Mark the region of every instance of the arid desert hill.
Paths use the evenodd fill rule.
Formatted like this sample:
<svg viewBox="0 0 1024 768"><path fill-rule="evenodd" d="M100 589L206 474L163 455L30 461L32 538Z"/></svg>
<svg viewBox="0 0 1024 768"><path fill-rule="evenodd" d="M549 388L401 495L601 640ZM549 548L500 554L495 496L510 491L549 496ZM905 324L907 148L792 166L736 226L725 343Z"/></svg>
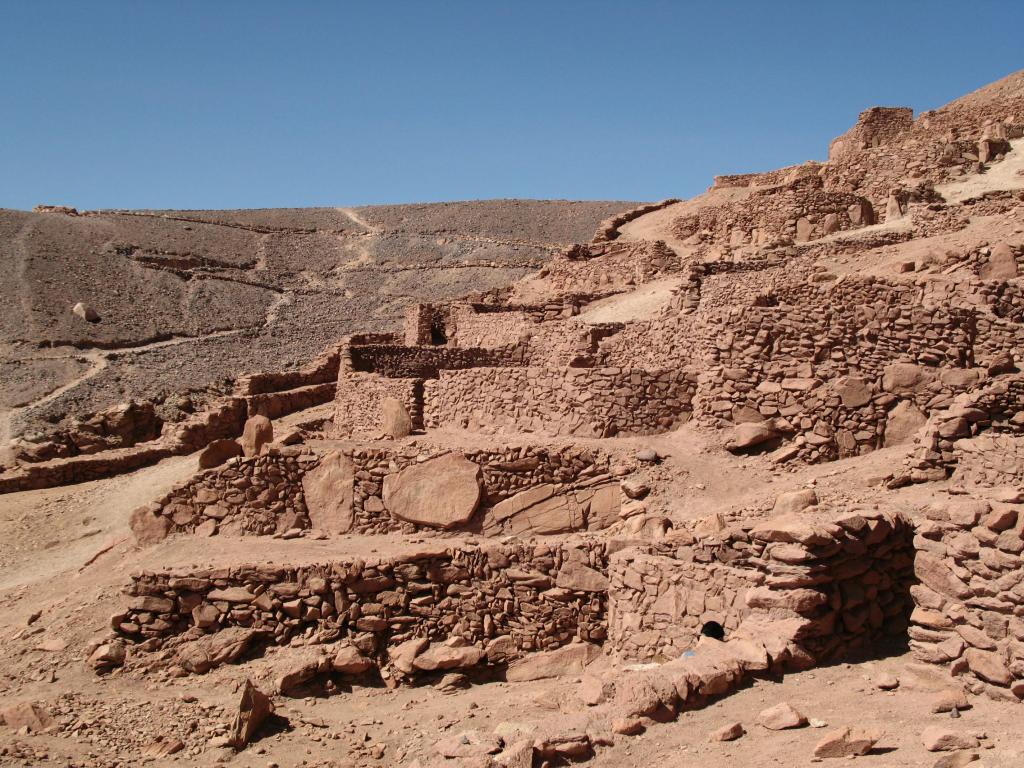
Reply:
<svg viewBox="0 0 1024 768"><path fill-rule="evenodd" d="M0 440L50 430L64 419L89 415L129 399L146 400L204 390L245 373L280 369L306 362L345 333L393 330L405 305L417 301L444 300L508 284L544 264L558 248L589 238L600 220L631 205L623 202L497 200L472 202L342 208L217 211L116 211L72 213L65 208L34 213L0 209L0 297L6 310L0 315ZM164 419L180 419L176 396L157 406ZM99 316L91 323L71 311L80 301Z"/></svg>

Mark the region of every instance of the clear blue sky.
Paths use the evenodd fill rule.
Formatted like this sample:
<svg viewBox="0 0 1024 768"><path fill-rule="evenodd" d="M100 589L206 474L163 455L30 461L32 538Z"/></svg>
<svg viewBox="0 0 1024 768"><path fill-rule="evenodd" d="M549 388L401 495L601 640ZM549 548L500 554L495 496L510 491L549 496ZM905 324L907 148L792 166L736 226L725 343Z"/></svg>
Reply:
<svg viewBox="0 0 1024 768"><path fill-rule="evenodd" d="M223 1L62 2L2 0L0 15L0 207L27 208L44 201L88 208L225 208L336 205L506 197L645 200L698 193L719 173L766 169L826 155L828 141L853 123L859 110L877 104L932 108L1024 66L1024 2L918 0L683 2L578 0L293 2Z"/></svg>

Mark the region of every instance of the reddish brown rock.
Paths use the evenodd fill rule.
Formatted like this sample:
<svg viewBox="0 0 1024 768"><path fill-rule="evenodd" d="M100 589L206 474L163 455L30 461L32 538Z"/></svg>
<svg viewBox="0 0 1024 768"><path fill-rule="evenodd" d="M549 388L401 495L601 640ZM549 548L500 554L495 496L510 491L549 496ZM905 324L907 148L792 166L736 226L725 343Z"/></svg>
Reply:
<svg viewBox="0 0 1024 768"><path fill-rule="evenodd" d="M818 742L814 750L815 757L822 758L841 758L864 755L870 751L881 737L877 732L855 732L848 728L842 729L828 733Z"/></svg>
<svg viewBox="0 0 1024 768"><path fill-rule="evenodd" d="M479 466L458 453L448 453L408 467L400 472L388 475L383 482L383 500L388 511L399 519L425 526L447 530L463 525L471 519L481 498L481 471Z"/></svg>
<svg viewBox="0 0 1024 768"><path fill-rule="evenodd" d="M473 666L479 663L485 654L482 650L474 646L455 646L445 643L431 644L427 649L415 656L412 663L414 669L422 671L431 671L464 668Z"/></svg>
<svg viewBox="0 0 1024 768"><path fill-rule="evenodd" d="M134 509L129 518L129 526L137 544L142 547L152 546L166 538L171 526L171 521L149 506L141 506Z"/></svg>
<svg viewBox="0 0 1024 768"><path fill-rule="evenodd" d="M256 415L247 419L244 425L242 435L239 440L244 456L251 457L259 455L264 445L273 442L273 426L270 419L262 415Z"/></svg>
<svg viewBox="0 0 1024 768"><path fill-rule="evenodd" d="M334 655L331 660L331 668L336 672L351 675L358 675L368 671L374 667L373 661L365 656L355 647L347 643L343 643L338 646Z"/></svg>
<svg viewBox="0 0 1024 768"><path fill-rule="evenodd" d="M227 742L236 749L242 749L249 744L255 734L263 723L274 711L274 705L268 696L257 689L250 680L246 679L243 685L237 710L232 723Z"/></svg>
<svg viewBox="0 0 1024 768"><path fill-rule="evenodd" d="M722 742L729 741L733 741L742 737L746 732L740 722L731 723L713 731L709 735L708 740L713 742L718 741Z"/></svg>
<svg viewBox="0 0 1024 768"><path fill-rule="evenodd" d="M780 730L798 728L806 726L808 722L807 718L786 702L782 702L761 712L757 717L757 722L765 728L771 730Z"/></svg>
<svg viewBox="0 0 1024 768"><path fill-rule="evenodd" d="M0 709L0 721L6 724L10 729L15 731L25 728L31 733L42 733L48 731L54 727L55 723L53 719L45 708L32 702L21 702L8 705Z"/></svg>
<svg viewBox="0 0 1024 768"><path fill-rule="evenodd" d="M351 459L340 452L334 451L324 455L317 467L303 475L302 486L311 528L333 534L341 534L350 532L354 521L353 504L354 470Z"/></svg>
<svg viewBox="0 0 1024 768"><path fill-rule="evenodd" d="M591 643L571 643L558 649L530 654L510 664L506 674L506 679L511 682L523 682L567 675L580 675L588 664L600 655L600 649Z"/></svg>
<svg viewBox="0 0 1024 768"><path fill-rule="evenodd" d="M975 748L979 746L978 739L968 734L958 732L942 726L928 726L921 732L921 742L928 751L949 751Z"/></svg>
<svg viewBox="0 0 1024 768"><path fill-rule="evenodd" d="M243 455L243 449L239 442L233 439L219 439L211 442L203 449L198 458L198 465L200 469L209 469L223 464L230 459Z"/></svg>
<svg viewBox="0 0 1024 768"><path fill-rule="evenodd" d="M405 405L400 401L394 398L384 398L381 402L380 408L381 414L381 432L394 439L400 439L412 434L413 424Z"/></svg>

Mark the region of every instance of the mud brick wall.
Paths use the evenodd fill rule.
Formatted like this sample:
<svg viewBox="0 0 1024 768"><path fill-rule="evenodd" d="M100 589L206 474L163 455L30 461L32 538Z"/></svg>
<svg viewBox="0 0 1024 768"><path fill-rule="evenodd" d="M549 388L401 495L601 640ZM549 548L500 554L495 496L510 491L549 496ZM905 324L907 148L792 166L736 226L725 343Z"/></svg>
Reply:
<svg viewBox="0 0 1024 768"><path fill-rule="evenodd" d="M310 527L302 482L304 475L317 467L323 456L308 449L287 446L258 457L238 460L200 473L168 492L150 507L150 513L169 519L171 533L266 535ZM524 446L466 452L465 457L481 466L483 478L482 505L478 515L482 520L493 505L520 492L543 486L555 486L561 494L611 483L609 457L600 451L567 445L562 447ZM383 478L434 454L431 449L410 446L394 448L346 448L342 452L353 461L352 500L354 522L351 533L376 534L400 531L410 533L425 529L390 516L382 499Z"/></svg>
<svg viewBox="0 0 1024 768"><path fill-rule="evenodd" d="M606 593L600 588L605 557L602 545L596 541L560 546L517 542L426 551L377 560L342 558L334 562L296 567L267 565L135 574L127 591L130 598L125 610L112 618L113 629L133 640L165 640L196 629L209 633L236 626L265 630L269 641L283 646L296 637L322 632L355 640L360 648L371 648L380 659L386 657L386 648L417 636L441 641L454 636L479 646L505 636L522 652L559 647L575 638L600 642L606 635ZM578 583L582 572L590 583Z"/></svg>
<svg viewBox="0 0 1024 768"><path fill-rule="evenodd" d="M927 518L918 524L915 545L917 549L916 570L920 582L911 589L916 604L910 634L912 651L919 660L940 665L966 681L970 691L1013 700L1024 698L1024 560L1024 507L962 497L934 505L926 511Z"/></svg>
<svg viewBox="0 0 1024 768"><path fill-rule="evenodd" d="M609 557L609 643L624 657L638 659L675 657L694 644L704 622L714 620L732 630L746 617L763 617L768 621L794 621L799 628L796 637L805 651L818 661L832 660L905 634L912 602L908 591L913 580L912 528L901 515L864 508L793 518L776 518L748 528L731 528L714 535L676 534L674 540L637 550L623 550Z"/></svg>
<svg viewBox="0 0 1024 768"><path fill-rule="evenodd" d="M495 368L458 371L443 371L439 379L427 382L424 394L424 421L427 426L509 426L519 430L558 435L610 436L615 434L640 435L666 431L688 419L696 382L693 374L680 370L652 371L622 368L532 368Z"/></svg>

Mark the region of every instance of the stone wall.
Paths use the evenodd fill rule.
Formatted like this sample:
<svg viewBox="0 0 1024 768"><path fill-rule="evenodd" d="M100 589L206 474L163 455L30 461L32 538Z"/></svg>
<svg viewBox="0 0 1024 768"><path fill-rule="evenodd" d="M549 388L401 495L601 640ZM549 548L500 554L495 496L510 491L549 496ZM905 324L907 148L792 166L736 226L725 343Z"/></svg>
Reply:
<svg viewBox="0 0 1024 768"><path fill-rule="evenodd" d="M913 109L905 107L873 107L862 112L856 125L845 134L833 140L829 149L829 160L833 161L844 155L865 149L900 142L911 129L913 124Z"/></svg>
<svg viewBox="0 0 1024 768"><path fill-rule="evenodd" d="M951 478L953 486L970 490L989 488L1024 489L1024 436L1018 435L988 433L977 437L960 439L953 443L953 461L955 468Z"/></svg>
<svg viewBox="0 0 1024 768"><path fill-rule="evenodd" d="M526 332L535 325L533 319L525 312L512 310L500 312L478 312L472 306L459 304L453 307L450 318L450 327L452 331L449 337L449 344L458 347L494 349L493 348L511 347L517 344Z"/></svg>
<svg viewBox="0 0 1024 768"><path fill-rule="evenodd" d="M504 427L555 435L609 436L650 434L667 431L688 419L696 383L695 375L679 369L656 371L622 368L492 368L442 372L440 378L425 383L424 424L429 427L453 426L474 429L482 427Z"/></svg>
<svg viewBox="0 0 1024 768"><path fill-rule="evenodd" d="M1007 433L1017 435L1024 434L1024 374L1013 373L999 376L978 389L963 393L943 404L945 407L936 410L915 437L915 448L904 471L896 475L889 485L896 487L913 482L924 482L944 479L954 471L958 457L955 447L957 441L976 436L983 432Z"/></svg>
<svg viewBox="0 0 1024 768"><path fill-rule="evenodd" d="M422 427L423 393L423 380L419 378L390 378L368 373L348 373L342 372L336 385L334 415L330 431L331 437L364 436L380 436L383 430L381 406L385 399L394 399L403 404L412 421L414 428Z"/></svg>
<svg viewBox="0 0 1024 768"><path fill-rule="evenodd" d="M113 629L129 639L160 642L187 633L193 638L234 626L263 631L265 641L284 646L295 637L349 638L363 651L386 664L388 649L414 637L444 640L454 637L483 649L500 643L506 656L558 647L573 640L602 641L606 633L604 576L600 572L605 557L600 542L554 545L518 542L499 544L421 547L416 551L381 559L346 558L294 567L265 564L138 574L132 577L127 608L112 619Z"/></svg>
<svg viewBox="0 0 1024 768"><path fill-rule="evenodd" d="M391 378L437 378L441 370L453 370L491 366L511 366L524 364L525 350L517 345L494 348L476 348L445 346L411 346L376 344L372 345L349 347L349 354L342 364L341 375L346 375L350 372L368 372Z"/></svg>
<svg viewBox="0 0 1024 768"><path fill-rule="evenodd" d="M337 386L336 380L326 383L314 384L284 391L252 395L245 398L247 405L247 412L250 416L261 415L271 419L277 419L295 412L330 402L335 399Z"/></svg>
<svg viewBox="0 0 1024 768"><path fill-rule="evenodd" d="M795 622L797 641L816 662L843 658L904 636L911 607L909 591L913 578L912 529L903 515L866 508L770 519L755 526L729 528L716 534L695 535L684 532L674 533L669 541L635 550L623 550L610 556L609 641L617 652L631 659L674 658L695 643L704 622L715 620L731 631L747 618L765 622Z"/></svg>
<svg viewBox="0 0 1024 768"><path fill-rule="evenodd" d="M911 647L917 659L946 667L952 675L961 677L973 693L987 693L995 697L1015 701L1024 698L1024 586L1024 506L962 497L934 505L926 511L927 519L918 524L916 539L916 572L920 582L911 589L916 603L910 630Z"/></svg>
<svg viewBox="0 0 1024 768"><path fill-rule="evenodd" d="M242 396L252 396L334 382L337 376L339 363L339 354L336 344L332 346L308 364L295 371L260 373L240 377L236 384L236 393Z"/></svg>
<svg viewBox="0 0 1024 768"><path fill-rule="evenodd" d="M793 242L813 240L832 233L874 223L874 212L870 203L862 197L851 193L823 190L820 179L815 174L781 186L756 189L742 201L701 207L694 213L678 218L672 225L673 233L680 239L694 238L700 241L738 245L746 243L764 244L784 239Z"/></svg>
<svg viewBox="0 0 1024 768"><path fill-rule="evenodd" d="M566 445L559 447L528 445L466 451L466 458L482 467L481 508L465 528L496 536L511 532L556 533L604 527L618 520L621 493L617 481L611 477L608 457L599 451ZM306 476L318 469L327 453L299 447L281 447L257 457L232 460L222 466L202 471L152 504L137 511L133 526L138 530L207 535L280 535L292 529L308 529L324 522L306 506ZM336 528L332 533L376 534L400 531L412 533L429 529L391 516L382 497L384 479L410 466L424 463L437 454L436 449L413 446L370 447L348 446L337 451L348 460L347 469L331 478L328 497L336 502L331 518Z"/></svg>
<svg viewBox="0 0 1024 768"><path fill-rule="evenodd" d="M645 204L604 220L599 224L593 239L595 243L614 240L619 236L618 228L625 224L644 215L680 202L678 198L670 198L655 203Z"/></svg>

